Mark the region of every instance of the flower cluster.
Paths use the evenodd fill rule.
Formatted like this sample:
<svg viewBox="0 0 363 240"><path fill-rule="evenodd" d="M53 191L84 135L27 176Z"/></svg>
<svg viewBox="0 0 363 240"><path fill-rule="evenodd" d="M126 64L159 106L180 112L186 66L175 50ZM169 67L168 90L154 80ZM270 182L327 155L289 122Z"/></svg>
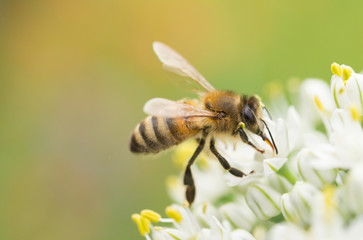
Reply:
<svg viewBox="0 0 363 240"><path fill-rule="evenodd" d="M273 116L279 117L271 121L267 115L265 118L279 151L277 155L271 150L261 154L249 146L233 139L219 139L215 145L232 166L249 174L253 169L254 173L242 178L226 173L213 156L205 152L192 167L197 191L196 200L191 208L187 207L184 202L184 187L180 177L170 177L167 182L168 190L175 204L166 208L167 218L163 218L158 214L150 210L145 210L132 216L142 236L148 239L168 240L207 239L239 239L243 240L262 239L361 239L360 233L363 225L363 132L361 123L363 112L363 75L354 72L351 67L332 63L331 70L333 74L330 87L323 81L315 79L304 80L288 98L290 102L281 98L274 101L278 106L271 106ZM178 147L175 153L175 158L180 166L188 160L196 146L193 142L187 142ZM253 134L248 135L258 147L268 149L268 145Z"/></svg>

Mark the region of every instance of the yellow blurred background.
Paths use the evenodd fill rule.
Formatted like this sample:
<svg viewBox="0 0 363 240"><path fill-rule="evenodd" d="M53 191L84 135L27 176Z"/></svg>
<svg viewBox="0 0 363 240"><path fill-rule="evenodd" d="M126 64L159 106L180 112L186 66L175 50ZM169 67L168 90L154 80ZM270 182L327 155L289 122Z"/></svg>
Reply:
<svg viewBox="0 0 363 240"><path fill-rule="evenodd" d="M290 78L318 77L328 81L330 77L330 64L335 61L341 64L347 64L360 71L363 67L363 36L362 1L293 1L289 0L259 1L232 0L228 1L206 0L195 1L145 0L135 1L113 0L106 1L92 0L46 0L25 1L18 0L0 2L0 117L1 162L0 173L0 239L52 240L57 239L142 239L129 216L147 207L163 213L165 206L171 203L165 191L165 180L168 175L178 171L170 161L170 152L151 159L129 154L128 143L133 127L146 116L142 111L143 104L149 99L155 97L178 99L189 95L172 83L164 72L151 47L153 40L162 41L173 47L190 61L217 89L232 89L241 93L265 95L266 84L272 81L283 84Z"/></svg>

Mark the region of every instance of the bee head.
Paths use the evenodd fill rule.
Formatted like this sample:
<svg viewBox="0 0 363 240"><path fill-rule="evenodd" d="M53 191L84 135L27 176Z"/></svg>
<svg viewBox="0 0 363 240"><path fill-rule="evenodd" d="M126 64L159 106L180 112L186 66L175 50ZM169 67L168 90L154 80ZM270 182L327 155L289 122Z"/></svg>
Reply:
<svg viewBox="0 0 363 240"><path fill-rule="evenodd" d="M261 110L261 103L260 99L256 96L252 96L247 99L241 111L241 118L242 120L245 124L248 130L254 133L259 135L263 132L264 128L264 126L261 120L262 115Z"/></svg>
<svg viewBox="0 0 363 240"><path fill-rule="evenodd" d="M264 108L263 104L262 104L260 99L256 96L253 96L249 98L245 98L244 104L241 111L241 117L242 121L248 130L260 136L263 140L269 144L274 151L278 154L278 150L275 143L270 131L265 121L263 120L262 115L262 108ZM265 127L265 125L267 129L271 139L267 138L264 132Z"/></svg>

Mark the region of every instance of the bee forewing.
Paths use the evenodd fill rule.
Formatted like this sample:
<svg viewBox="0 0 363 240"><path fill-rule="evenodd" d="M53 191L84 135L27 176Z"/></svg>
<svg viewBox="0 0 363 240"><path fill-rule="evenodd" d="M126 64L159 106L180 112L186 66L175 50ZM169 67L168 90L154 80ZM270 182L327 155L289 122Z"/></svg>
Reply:
<svg viewBox="0 0 363 240"><path fill-rule="evenodd" d="M216 117L216 113L205 110L189 104L183 103L161 98L153 98L148 101L144 106L144 113L154 116L159 116L169 118L174 118L195 117Z"/></svg>
<svg viewBox="0 0 363 240"><path fill-rule="evenodd" d="M209 91L214 91L215 89L192 65L178 53L174 50L168 46L160 42L153 42L153 48L156 54L167 70L181 76L186 77L194 81L206 90Z"/></svg>

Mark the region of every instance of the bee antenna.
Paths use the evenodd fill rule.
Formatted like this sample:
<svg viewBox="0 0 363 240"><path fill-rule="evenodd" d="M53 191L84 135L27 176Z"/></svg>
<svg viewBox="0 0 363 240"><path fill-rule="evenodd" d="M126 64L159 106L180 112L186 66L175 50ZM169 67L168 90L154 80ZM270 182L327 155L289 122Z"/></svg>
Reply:
<svg viewBox="0 0 363 240"><path fill-rule="evenodd" d="M263 108L266 112L271 120L272 120L271 114L270 113L266 107L263 107ZM267 126L265 122L266 128Z"/></svg>
<svg viewBox="0 0 363 240"><path fill-rule="evenodd" d="M276 152L276 154L278 154L278 150L275 143L271 133L269 129L267 124L266 123L263 119L260 120L263 122L267 129L270 137L271 139Z"/></svg>

